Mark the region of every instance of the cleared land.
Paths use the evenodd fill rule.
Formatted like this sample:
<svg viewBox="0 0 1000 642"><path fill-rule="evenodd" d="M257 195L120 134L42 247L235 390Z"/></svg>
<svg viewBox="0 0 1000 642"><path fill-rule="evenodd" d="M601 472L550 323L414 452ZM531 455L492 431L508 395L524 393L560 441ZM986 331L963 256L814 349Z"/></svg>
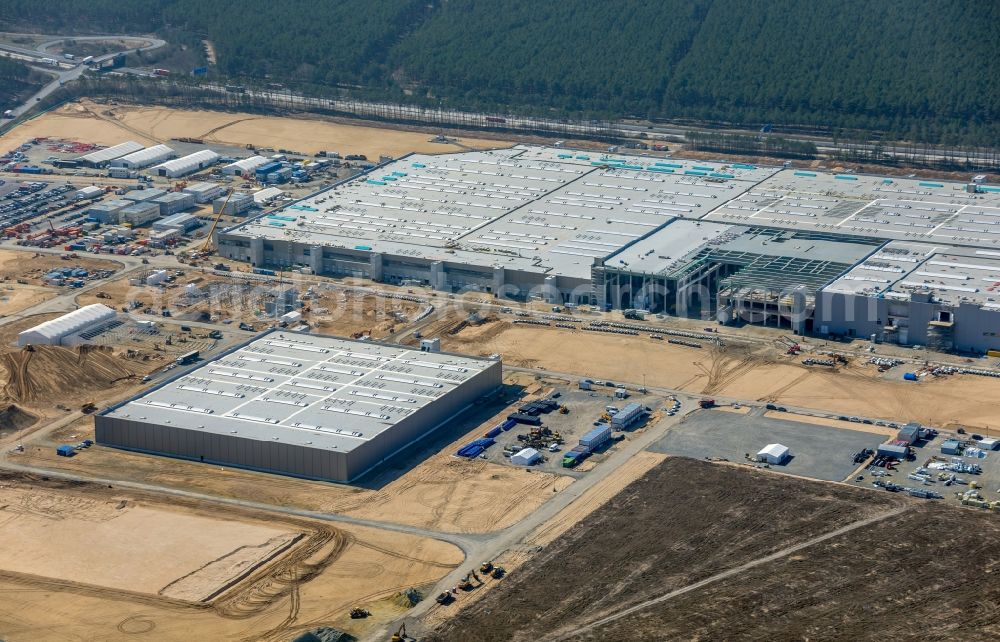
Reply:
<svg viewBox="0 0 1000 642"><path fill-rule="evenodd" d="M341 124L317 117L307 118L275 117L241 113L175 110L155 107L110 106L85 101L69 104L15 128L0 141L0 153L16 148L26 141L41 137L75 140L85 137L88 142L111 146L131 139L145 144L168 143L171 138L198 138L210 143L278 148L310 154L323 150L337 151L343 154L363 154L376 162L381 154L396 157L412 152L441 153L506 146L502 141L467 138L458 139L459 144L433 142L434 135L364 126Z"/></svg>
<svg viewBox="0 0 1000 642"><path fill-rule="evenodd" d="M21 285L0 287L0 317L7 316L21 311L43 302L58 295L56 291L44 288Z"/></svg>
<svg viewBox="0 0 1000 642"><path fill-rule="evenodd" d="M129 591L156 594L197 601L216 592L228 582L291 545L300 535L278 525L222 520L199 515L175 513L162 508L138 505L125 500L99 502L87 498L23 488L2 488L0 492L0 570Z"/></svg>
<svg viewBox="0 0 1000 642"><path fill-rule="evenodd" d="M501 353L508 365L539 368L619 381L644 382L649 385L683 390L692 393L772 402L836 413L901 421L915 421L939 427L951 423L973 426L996 425L998 417L994 400L1000 395L1000 380L969 375L925 379L918 384L902 381L897 374L890 380L873 366L858 362L836 369L803 367L799 358L782 356L769 347L732 345L724 348L692 348L636 337L569 330L532 328L500 322L463 330L454 336L442 335L442 349L471 352L482 355Z"/></svg>
<svg viewBox="0 0 1000 642"><path fill-rule="evenodd" d="M935 503L916 506L890 522L863 527L786 557L756 567L583 634L567 636L565 640L618 642L642 639L677 639L952 640L957 641L999 639L1000 627L996 606L1000 600L1000 585L993 576L1000 561L1000 523L993 515L964 512Z"/></svg>
<svg viewBox="0 0 1000 642"><path fill-rule="evenodd" d="M4 473L0 475L0 538L3 542L0 583L5 605L0 611L0 629L6 639L55 640L78 639L125 640L255 640L284 641L311 627L332 626L361 637L368 629L404 614L410 604L398 595L409 589L423 590L462 561L462 553L452 545L426 538L351 526L333 528L329 524L217 506L210 508L176 497L168 505L142 493L117 490L100 485L47 481L33 476ZM363 622L348 618L352 606L366 606L374 615ZM297 541L287 546L281 538L301 533Z"/></svg>
<svg viewBox="0 0 1000 642"><path fill-rule="evenodd" d="M992 639L1000 630L994 611L1000 588L991 575L1000 562L1000 524L992 516L880 493L774 475L734 466L671 457L550 544L479 601L420 639L438 641L709 639L886 639ZM733 569L737 572L583 633L580 627ZM863 525L797 549L793 548L853 524ZM756 562L778 553L772 561Z"/></svg>

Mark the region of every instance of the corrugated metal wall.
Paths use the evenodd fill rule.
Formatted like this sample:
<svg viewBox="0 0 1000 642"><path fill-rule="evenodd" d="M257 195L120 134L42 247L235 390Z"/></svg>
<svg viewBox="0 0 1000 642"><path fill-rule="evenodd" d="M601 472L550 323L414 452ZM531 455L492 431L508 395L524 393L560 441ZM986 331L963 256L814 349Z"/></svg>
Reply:
<svg viewBox="0 0 1000 642"><path fill-rule="evenodd" d="M347 481L347 454L302 446L248 439L244 437L215 434L196 430L97 415L95 419L96 442L100 444L138 451L295 476L334 481Z"/></svg>
<svg viewBox="0 0 1000 642"><path fill-rule="evenodd" d="M223 435L192 429L100 415L95 417L96 443L124 449L313 479L347 482L355 479L395 453L421 438L471 405L474 401L499 387L502 382L502 364L497 361L439 400L424 407L386 431L348 453L283 443L279 441L260 441L232 435Z"/></svg>

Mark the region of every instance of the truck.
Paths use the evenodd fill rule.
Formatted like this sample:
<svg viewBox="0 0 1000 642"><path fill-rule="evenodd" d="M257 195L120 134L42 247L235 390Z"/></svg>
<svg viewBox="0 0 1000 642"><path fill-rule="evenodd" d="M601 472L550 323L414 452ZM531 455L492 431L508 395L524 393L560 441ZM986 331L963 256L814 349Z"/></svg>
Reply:
<svg viewBox="0 0 1000 642"><path fill-rule="evenodd" d="M168 76L170 73L170 71L166 69L158 68L154 68L153 71L153 75L162 77L164 76Z"/></svg>
<svg viewBox="0 0 1000 642"><path fill-rule="evenodd" d="M645 313L643 310L631 309L625 309L623 313L624 318L628 319L637 320L645 320Z"/></svg>
<svg viewBox="0 0 1000 642"><path fill-rule="evenodd" d="M43 64L46 64L51 66L55 66L58 64L56 60L52 58L43 58L39 61Z"/></svg>
<svg viewBox="0 0 1000 642"><path fill-rule="evenodd" d="M14 118L15 116L13 110L8 109L3 112L3 117L6 118Z"/></svg>
<svg viewBox="0 0 1000 642"><path fill-rule="evenodd" d="M89 64L94 61L94 57L92 56L85 56L81 61L82 64Z"/></svg>
<svg viewBox="0 0 1000 642"><path fill-rule="evenodd" d="M585 459L590 455L590 449L581 445L575 447L564 454L562 461L562 466L566 468L571 468L575 466Z"/></svg>

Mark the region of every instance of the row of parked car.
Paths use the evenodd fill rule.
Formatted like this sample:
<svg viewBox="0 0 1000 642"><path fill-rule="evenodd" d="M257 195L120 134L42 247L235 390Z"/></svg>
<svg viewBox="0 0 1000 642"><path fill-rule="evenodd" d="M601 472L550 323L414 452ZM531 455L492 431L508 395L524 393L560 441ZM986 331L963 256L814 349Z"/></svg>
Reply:
<svg viewBox="0 0 1000 642"><path fill-rule="evenodd" d="M39 182L24 183L15 190L9 192L0 198L0 228L6 228L72 204L79 207L84 207L85 203L75 203L64 195L70 192L74 192L76 188L66 184L49 187L49 183Z"/></svg>

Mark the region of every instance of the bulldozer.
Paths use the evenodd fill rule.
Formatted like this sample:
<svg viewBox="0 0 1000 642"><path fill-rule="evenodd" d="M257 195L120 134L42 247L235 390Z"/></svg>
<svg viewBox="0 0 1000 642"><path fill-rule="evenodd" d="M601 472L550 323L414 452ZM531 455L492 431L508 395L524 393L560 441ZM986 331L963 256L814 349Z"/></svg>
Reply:
<svg viewBox="0 0 1000 642"><path fill-rule="evenodd" d="M454 599L450 591L445 591L438 595L435 599L438 604L443 605L449 604Z"/></svg>
<svg viewBox="0 0 1000 642"><path fill-rule="evenodd" d="M368 610L361 608L351 608L350 615L351 619L363 619L368 617L372 614Z"/></svg>
<svg viewBox="0 0 1000 642"><path fill-rule="evenodd" d="M89 401L84 403L81 407L81 411L85 414L89 414L94 412L98 409L95 403Z"/></svg>
<svg viewBox="0 0 1000 642"><path fill-rule="evenodd" d="M501 579L506 573L505 569L501 566L495 566L492 571L491 576L495 579Z"/></svg>
<svg viewBox="0 0 1000 642"><path fill-rule="evenodd" d="M480 568L480 572L484 574L488 574L492 572L494 566L492 562L486 561L481 564Z"/></svg>

